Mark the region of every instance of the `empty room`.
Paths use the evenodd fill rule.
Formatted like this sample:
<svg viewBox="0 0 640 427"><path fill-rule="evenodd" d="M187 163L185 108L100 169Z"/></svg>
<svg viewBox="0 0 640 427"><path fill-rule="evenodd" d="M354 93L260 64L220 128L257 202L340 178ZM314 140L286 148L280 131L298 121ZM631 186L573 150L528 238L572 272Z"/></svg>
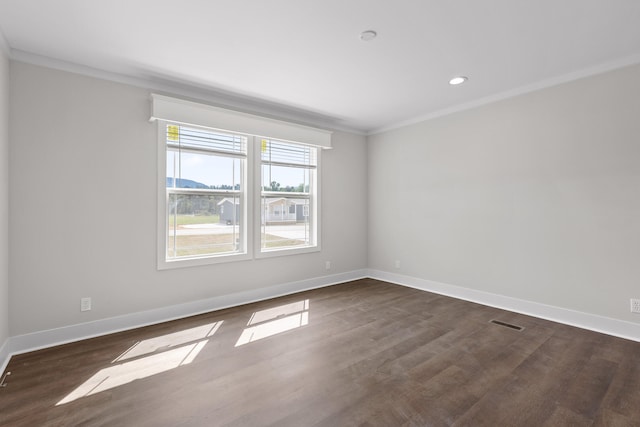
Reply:
<svg viewBox="0 0 640 427"><path fill-rule="evenodd" d="M640 426L640 2L634 0L336 1L0 0L0 426Z"/></svg>

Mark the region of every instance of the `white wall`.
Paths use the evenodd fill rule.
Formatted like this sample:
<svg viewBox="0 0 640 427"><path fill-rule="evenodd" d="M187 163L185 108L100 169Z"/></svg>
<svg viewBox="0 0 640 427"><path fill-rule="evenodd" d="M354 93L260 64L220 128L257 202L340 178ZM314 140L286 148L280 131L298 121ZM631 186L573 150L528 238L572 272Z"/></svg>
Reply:
<svg viewBox="0 0 640 427"><path fill-rule="evenodd" d="M10 251L9 280L0 275L0 340L36 332L223 296L326 275L324 260L332 260L332 274L368 268L416 277L640 324L640 316L629 314L629 297L639 298L640 248L640 123L637 119L640 103L639 66L622 69L369 137L334 133L334 149L323 154L323 252L319 253L166 271L156 270L156 125L149 123L149 90L11 61L11 129L7 139L7 87L0 85L0 130L0 161L7 165L7 147L11 139L8 197L5 179L0 181L0 197L10 209L10 239L6 239L7 217L0 208L0 266L6 267ZM93 311L80 313L79 298L92 296ZM0 81L8 79L7 59L0 61ZM7 332L7 293L11 308ZM401 269L394 269L394 260L401 261Z"/></svg>
<svg viewBox="0 0 640 427"><path fill-rule="evenodd" d="M9 61L6 46L2 34L0 34L0 366L3 360L2 349L3 345L9 336L9 213L9 115Z"/></svg>
<svg viewBox="0 0 640 427"><path fill-rule="evenodd" d="M323 153L323 252L309 254L163 271L156 270L156 126L149 122L149 90L12 61L10 210L11 216L11 295L10 332L13 336L174 305L326 275L325 260L332 260L332 274L366 268L366 150L365 137L343 133L333 134L334 149ZM79 299L84 296L93 297L93 311L79 312Z"/></svg>
<svg viewBox="0 0 640 427"><path fill-rule="evenodd" d="M627 321L640 323L640 315L630 313L629 298L640 298L640 66L632 66L369 137L369 268ZM401 269L395 269L394 261L401 260Z"/></svg>

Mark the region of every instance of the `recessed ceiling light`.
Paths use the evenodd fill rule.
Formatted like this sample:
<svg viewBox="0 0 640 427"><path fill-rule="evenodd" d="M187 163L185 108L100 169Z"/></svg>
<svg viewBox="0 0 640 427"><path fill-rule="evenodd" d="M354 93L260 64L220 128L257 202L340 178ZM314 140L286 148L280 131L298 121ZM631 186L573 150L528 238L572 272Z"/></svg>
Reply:
<svg viewBox="0 0 640 427"><path fill-rule="evenodd" d="M371 30L366 30L368 31L363 31L360 35L360 39L363 41L370 41L376 38L377 34L375 31Z"/></svg>
<svg viewBox="0 0 640 427"><path fill-rule="evenodd" d="M451 85L459 85L466 82L468 79L467 77L463 76L458 76L453 78L449 81L450 86Z"/></svg>

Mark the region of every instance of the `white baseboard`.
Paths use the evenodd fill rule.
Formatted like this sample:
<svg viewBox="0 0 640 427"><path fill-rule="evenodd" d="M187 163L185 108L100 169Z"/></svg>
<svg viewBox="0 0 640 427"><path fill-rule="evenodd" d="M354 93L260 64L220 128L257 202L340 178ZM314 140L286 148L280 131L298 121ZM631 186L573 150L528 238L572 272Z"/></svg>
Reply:
<svg viewBox="0 0 640 427"><path fill-rule="evenodd" d="M358 270L349 272L314 278L293 282L242 292L176 305L104 319L11 337L7 341L0 350L0 360L4 360L4 367L8 362L10 356L94 337L187 317L231 307L337 284L367 277L366 270Z"/></svg>
<svg viewBox="0 0 640 427"><path fill-rule="evenodd" d="M11 355L9 351L9 339L7 339L0 347L0 376L3 375L4 371L6 368L9 361Z"/></svg>
<svg viewBox="0 0 640 427"><path fill-rule="evenodd" d="M372 278L404 286L435 293L494 307L581 328L622 338L640 342L640 324L572 310L481 291L433 281L377 270L369 269L367 275Z"/></svg>
<svg viewBox="0 0 640 427"><path fill-rule="evenodd" d="M627 339L640 342L640 324L610 318L476 290L388 272L370 269L365 269L314 278L248 291L141 312L12 337L8 338L0 348L0 373L5 369L11 356L53 346L186 317L240 305L369 277L396 284L452 297L523 314Z"/></svg>

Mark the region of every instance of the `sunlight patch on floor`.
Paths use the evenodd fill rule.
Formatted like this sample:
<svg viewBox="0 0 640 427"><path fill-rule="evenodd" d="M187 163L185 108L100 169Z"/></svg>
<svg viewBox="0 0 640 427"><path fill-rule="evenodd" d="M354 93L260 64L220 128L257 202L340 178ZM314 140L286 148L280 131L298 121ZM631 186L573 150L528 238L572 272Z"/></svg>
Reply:
<svg viewBox="0 0 640 427"><path fill-rule="evenodd" d="M156 337L138 342L117 358L111 363L114 363L137 357L157 351L163 348L170 348L182 345L186 343L210 337L218 330L222 322L216 322L214 323L192 328L177 332Z"/></svg>
<svg viewBox="0 0 640 427"><path fill-rule="evenodd" d="M56 406L68 403L83 397L88 396L126 384L136 380L145 378L189 364L194 360L223 322L219 321L214 323L140 341L114 360L112 365L102 369L57 403ZM119 363L129 359L134 359L123 363Z"/></svg>
<svg viewBox="0 0 640 427"><path fill-rule="evenodd" d="M235 346L237 347L284 332L308 325L309 321L309 299L272 308L259 311L254 313L248 323L248 327L244 329Z"/></svg>

